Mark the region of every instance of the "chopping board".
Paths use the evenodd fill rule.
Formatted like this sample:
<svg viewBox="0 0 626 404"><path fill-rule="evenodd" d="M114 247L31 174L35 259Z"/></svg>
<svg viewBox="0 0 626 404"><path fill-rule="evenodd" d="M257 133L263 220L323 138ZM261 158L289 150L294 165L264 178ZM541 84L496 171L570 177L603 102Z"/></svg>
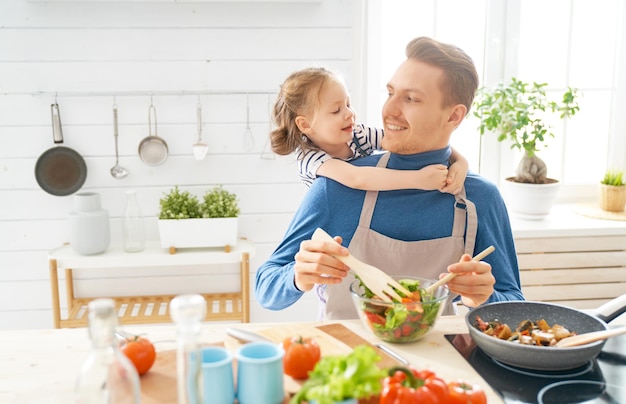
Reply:
<svg viewBox="0 0 626 404"><path fill-rule="evenodd" d="M343 325L334 323L316 326L310 325L295 324L291 325L287 324L258 331L258 333L277 343L288 337L296 335L313 338L320 346L322 356L343 355L350 353L356 345L370 345L381 358L377 365L382 368L394 366L399 364L396 360ZM176 403L176 350L168 350L158 352L154 365L150 370L140 378L141 386L141 404L153 404ZM285 374L285 388L287 397L293 394L299 390L304 380L295 380ZM223 346L235 353L241 344L232 337L226 336L225 342L213 344ZM236 369L236 362L233 367Z"/></svg>

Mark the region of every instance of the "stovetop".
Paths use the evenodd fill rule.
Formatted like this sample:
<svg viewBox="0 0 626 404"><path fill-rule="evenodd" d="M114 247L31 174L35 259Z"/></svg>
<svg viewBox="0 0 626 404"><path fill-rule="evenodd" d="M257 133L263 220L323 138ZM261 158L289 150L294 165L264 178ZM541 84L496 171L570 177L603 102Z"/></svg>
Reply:
<svg viewBox="0 0 626 404"><path fill-rule="evenodd" d="M507 365L491 358L476 346L469 334L452 334L445 337L483 378L494 391L498 393L507 404L563 404L626 403L626 335L610 338L605 344L602 351L594 360L579 368L565 371L548 371L536 372Z"/></svg>

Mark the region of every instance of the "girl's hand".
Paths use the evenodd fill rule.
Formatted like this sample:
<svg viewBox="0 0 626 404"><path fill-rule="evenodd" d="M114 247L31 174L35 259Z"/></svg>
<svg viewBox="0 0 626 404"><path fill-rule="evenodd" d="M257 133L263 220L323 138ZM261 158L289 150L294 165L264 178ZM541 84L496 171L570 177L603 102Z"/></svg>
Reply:
<svg viewBox="0 0 626 404"><path fill-rule="evenodd" d="M446 184L446 179L449 173L445 165L439 164L433 164L416 171L417 180L416 178L416 188L427 190L441 190Z"/></svg>
<svg viewBox="0 0 626 404"><path fill-rule="evenodd" d="M306 240L301 243L299 251L295 256L294 275L294 282L296 287L302 291L308 291L312 289L315 284L335 284L339 283L346 277L349 267L335 257L337 255L348 255L348 249L340 245L342 238L338 236L334 238L339 244L327 242L323 242L311 240Z"/></svg>
<svg viewBox="0 0 626 404"><path fill-rule="evenodd" d="M439 189L441 193L449 193L455 195L461 192L464 182L467 176L468 166L466 160L459 160L450 165L447 176L444 186Z"/></svg>

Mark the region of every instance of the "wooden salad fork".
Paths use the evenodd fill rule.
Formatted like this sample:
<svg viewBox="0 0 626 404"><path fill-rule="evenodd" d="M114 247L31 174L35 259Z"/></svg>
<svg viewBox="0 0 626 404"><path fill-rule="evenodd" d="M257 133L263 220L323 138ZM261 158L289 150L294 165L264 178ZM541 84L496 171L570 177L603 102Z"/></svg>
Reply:
<svg viewBox="0 0 626 404"><path fill-rule="evenodd" d="M394 288L408 296L412 293L388 275L388 274L377 268L361 261L350 254L346 256L333 256L349 266L350 268L373 293L385 302L392 302L391 297L401 302L402 298ZM332 237L321 228L317 228L313 234L312 240L330 242L338 244Z"/></svg>

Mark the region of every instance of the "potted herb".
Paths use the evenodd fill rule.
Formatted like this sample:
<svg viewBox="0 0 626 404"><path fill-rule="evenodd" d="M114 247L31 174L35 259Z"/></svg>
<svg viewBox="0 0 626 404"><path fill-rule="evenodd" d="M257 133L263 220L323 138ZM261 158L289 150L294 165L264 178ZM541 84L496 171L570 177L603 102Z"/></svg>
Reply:
<svg viewBox="0 0 626 404"><path fill-rule="evenodd" d="M548 177L547 167L544 161L535 154L548 138L556 136L544 120L547 114L556 114L561 119L569 118L579 111L577 90L569 88L563 93L559 102L549 99L545 91L546 83L527 83L512 77L509 84L501 83L491 88L483 87L478 90L473 106L473 115L480 120L478 128L482 136L487 132L496 134L499 142L509 141L512 149L521 150L524 154L517 168L515 176L506 178L505 185L513 192L517 191L523 194L509 195L508 202L511 210L529 218L539 219L546 215L555 199L559 184L558 180ZM529 193L537 198L529 201L527 197ZM538 208L533 212L532 208Z"/></svg>
<svg viewBox="0 0 626 404"><path fill-rule="evenodd" d="M240 211L237 196L219 186L210 189L203 195L202 200L188 191L182 191L176 186L159 200L160 208L158 221L161 246L169 249L172 253L177 248L206 247L225 247L227 251L237 242L238 228L238 218Z"/></svg>
<svg viewBox="0 0 626 404"><path fill-rule="evenodd" d="M607 170L603 178L600 183L600 201L601 209L610 212L623 212L626 205L626 184L624 181L624 175L623 171L617 170Z"/></svg>

